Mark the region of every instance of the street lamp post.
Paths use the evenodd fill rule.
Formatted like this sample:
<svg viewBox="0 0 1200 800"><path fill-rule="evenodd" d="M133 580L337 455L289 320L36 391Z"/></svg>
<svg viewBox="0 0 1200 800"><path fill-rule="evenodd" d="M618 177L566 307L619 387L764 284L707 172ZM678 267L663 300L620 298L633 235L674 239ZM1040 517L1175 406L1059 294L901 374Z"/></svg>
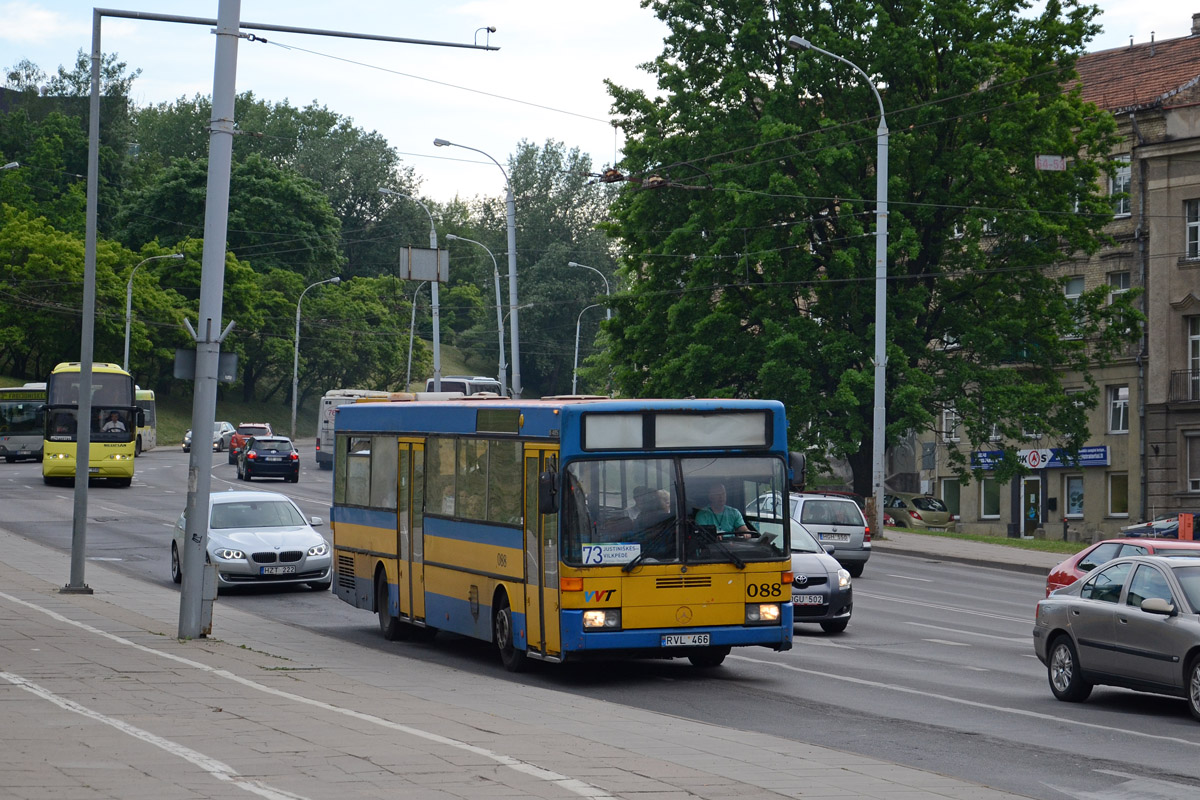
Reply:
<svg viewBox="0 0 1200 800"><path fill-rule="evenodd" d="M601 304L593 304L582 309L577 318L575 338L575 347L572 380L572 395L576 394L578 354L579 350L580 326L582 315L588 310L599 306Z"/></svg>
<svg viewBox="0 0 1200 800"><path fill-rule="evenodd" d="M298 299L297 304L295 323L294 354L291 413L291 437L294 441L296 435L296 424L298 377L298 361L300 326L300 315L302 299L307 291L317 286L327 283L339 284L341 279L335 276L335 277L314 283L305 288Z"/></svg>
<svg viewBox="0 0 1200 800"><path fill-rule="evenodd" d="M504 341L501 298L500 282L497 263L493 253L483 244L474 240L452 234L448 234L446 238L450 240L459 240L475 244L484 249L493 260L498 336L498 376L502 394L506 394L506 366L504 360Z"/></svg>
<svg viewBox="0 0 1200 800"><path fill-rule="evenodd" d="M0 171L18 168L21 165L16 161L12 161L0 166Z"/></svg>
<svg viewBox="0 0 1200 800"><path fill-rule="evenodd" d="M591 270L600 276L604 282L607 297L611 297L609 282L602 272L596 268L572 261L567 264L572 267L577 267ZM611 321L611 304L606 301L606 319Z"/></svg>
<svg viewBox="0 0 1200 800"><path fill-rule="evenodd" d="M132 288L134 275L139 267L150 261L161 259L183 259L184 255L180 253L150 257L143 260L136 265L131 272L127 284L124 347L123 368L127 373L129 370L129 359L131 324L131 312Z"/></svg>
<svg viewBox="0 0 1200 800"><path fill-rule="evenodd" d="M440 327L439 296L439 280L431 281L432 318L434 385L434 391L441 391ZM438 246L436 230L431 212L425 204L416 198L382 186L378 191L382 194L400 197L411 200L419 205L426 212L429 217L431 227L429 236L430 248L435 251L435 259ZM410 327L410 364L411 362L411 325ZM406 384L405 390L410 387Z"/></svg>
<svg viewBox="0 0 1200 800"><path fill-rule="evenodd" d="M491 160L502 172L506 185L507 236L508 264L510 332L510 340L512 376L511 391L513 397L519 399L522 391L520 372L517 275L516 252L515 202L511 182L507 173L499 162L482 150L451 142L437 137L433 143L437 147L454 146L477 152Z"/></svg>
<svg viewBox="0 0 1200 800"><path fill-rule="evenodd" d="M427 281L421 281L414 292L411 307L410 330L406 376L405 391L409 391L411 387L411 367L415 321L417 296L424 285Z"/></svg>
<svg viewBox="0 0 1200 800"><path fill-rule="evenodd" d="M874 94L879 106L880 118L877 130L877 153L876 188L877 200L876 223L874 377L874 397L872 479L875 508L874 518L871 522L877 532L883 530L884 462L885 434L886 301L888 200L887 195L888 167L888 131L882 99L871 78L858 66L846 59L815 46L801 36L791 36L787 43L791 48L812 50L848 65L862 76Z"/></svg>

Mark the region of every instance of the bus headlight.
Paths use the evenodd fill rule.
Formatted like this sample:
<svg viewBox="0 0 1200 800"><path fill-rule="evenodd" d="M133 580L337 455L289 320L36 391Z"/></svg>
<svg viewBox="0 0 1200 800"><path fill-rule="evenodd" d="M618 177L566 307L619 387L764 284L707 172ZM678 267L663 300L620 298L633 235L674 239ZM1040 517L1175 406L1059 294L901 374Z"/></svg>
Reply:
<svg viewBox="0 0 1200 800"><path fill-rule="evenodd" d="M747 604L745 619L747 625L754 625L777 624L780 620L780 604L770 603L762 604Z"/></svg>
<svg viewBox="0 0 1200 800"><path fill-rule="evenodd" d="M603 609L601 610L586 610L583 614L583 626L585 630L598 630L605 629L612 630L621 628L621 614L620 609Z"/></svg>

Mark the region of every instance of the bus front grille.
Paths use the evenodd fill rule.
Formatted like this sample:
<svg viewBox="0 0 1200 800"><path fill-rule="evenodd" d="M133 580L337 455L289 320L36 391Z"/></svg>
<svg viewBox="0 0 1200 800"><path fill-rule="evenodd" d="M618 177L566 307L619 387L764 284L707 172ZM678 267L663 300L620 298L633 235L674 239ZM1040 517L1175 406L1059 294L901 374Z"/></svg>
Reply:
<svg viewBox="0 0 1200 800"><path fill-rule="evenodd" d="M695 588L711 587L711 576L698 576L680 575L678 576L668 576L656 578L656 589L662 589Z"/></svg>

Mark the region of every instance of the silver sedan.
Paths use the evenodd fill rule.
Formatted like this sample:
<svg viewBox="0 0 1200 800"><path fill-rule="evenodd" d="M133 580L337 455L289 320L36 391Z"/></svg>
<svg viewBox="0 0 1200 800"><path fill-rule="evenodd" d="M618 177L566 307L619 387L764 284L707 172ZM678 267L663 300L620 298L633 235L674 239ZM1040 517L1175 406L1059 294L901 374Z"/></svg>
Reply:
<svg viewBox="0 0 1200 800"><path fill-rule="evenodd" d="M1087 699L1095 685L1105 685L1186 698L1192 716L1200 721L1200 558L1137 556L1120 558L1100 566L1069 586L1058 590L1038 603L1033 638L1036 655L1047 668L1051 691L1060 701L1081 702Z"/></svg>
<svg viewBox="0 0 1200 800"><path fill-rule="evenodd" d="M207 560L217 568L218 586L222 588L250 584L307 584L315 590L329 590L331 583L332 554L329 544L313 527L324 524L319 516L307 519L291 499L281 494L257 491L229 491L210 493L210 517ZM181 555L185 539L186 511L176 521L171 548L171 577L176 584L182 581Z"/></svg>

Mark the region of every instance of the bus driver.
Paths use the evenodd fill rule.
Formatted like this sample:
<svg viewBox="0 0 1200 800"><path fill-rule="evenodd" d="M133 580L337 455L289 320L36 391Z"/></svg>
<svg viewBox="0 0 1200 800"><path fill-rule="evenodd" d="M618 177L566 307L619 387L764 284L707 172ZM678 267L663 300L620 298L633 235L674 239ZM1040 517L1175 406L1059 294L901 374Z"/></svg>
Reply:
<svg viewBox="0 0 1200 800"><path fill-rule="evenodd" d="M732 533L741 538L750 538L751 532L740 513L737 509L725 505L726 497L726 490L722 483L716 483L709 487L708 494L709 506L701 509L697 513L695 521L698 525L710 525L715 527L718 533Z"/></svg>

